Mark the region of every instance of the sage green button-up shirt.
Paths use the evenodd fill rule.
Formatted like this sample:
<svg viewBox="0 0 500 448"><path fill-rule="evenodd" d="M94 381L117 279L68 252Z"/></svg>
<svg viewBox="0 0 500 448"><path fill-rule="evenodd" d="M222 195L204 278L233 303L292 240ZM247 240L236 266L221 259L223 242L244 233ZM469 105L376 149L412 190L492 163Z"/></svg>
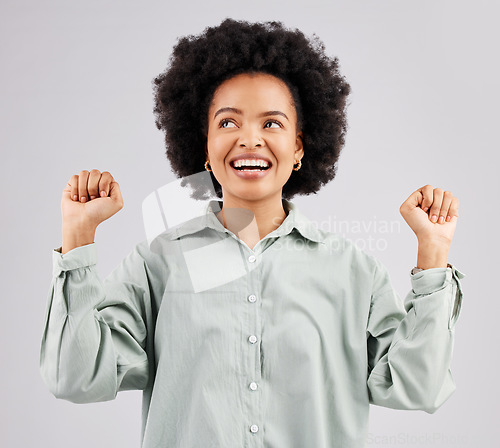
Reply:
<svg viewBox="0 0 500 448"><path fill-rule="evenodd" d="M53 273L40 352L41 375L54 396L80 404L114 399L120 390L143 389L142 448L237 448L244 447L289 448L359 448L365 446L370 403L397 409L419 409L433 414L456 389L450 370L455 328L463 295L459 279L465 276L454 267L429 269L410 275L412 288L403 301L396 295L384 265L343 237L317 228L290 201L282 200L288 215L279 227L258 242L252 250L215 217L223 202L211 200L205 213L136 246L102 282L96 270L97 252L95 243L76 248L63 255L60 247L53 251Z"/></svg>

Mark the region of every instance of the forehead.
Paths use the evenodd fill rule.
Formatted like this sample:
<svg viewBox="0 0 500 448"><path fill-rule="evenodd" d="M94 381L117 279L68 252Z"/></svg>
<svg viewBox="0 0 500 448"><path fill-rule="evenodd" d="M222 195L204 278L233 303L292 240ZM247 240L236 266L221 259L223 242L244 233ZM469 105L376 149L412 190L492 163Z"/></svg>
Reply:
<svg viewBox="0 0 500 448"><path fill-rule="evenodd" d="M293 98L287 85L280 79L270 74L258 73L246 73L237 75L223 82L216 90L213 96L211 104L211 108L215 107L222 104L227 105L234 101L260 103L263 107L267 104L279 105L282 107L294 108Z"/></svg>

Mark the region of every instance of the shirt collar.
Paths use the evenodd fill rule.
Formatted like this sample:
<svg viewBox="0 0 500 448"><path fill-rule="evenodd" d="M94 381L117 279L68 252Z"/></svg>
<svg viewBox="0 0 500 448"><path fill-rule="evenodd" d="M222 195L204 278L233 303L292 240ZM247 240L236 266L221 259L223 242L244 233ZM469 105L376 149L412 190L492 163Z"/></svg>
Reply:
<svg viewBox="0 0 500 448"><path fill-rule="evenodd" d="M229 232L217 218L215 214L221 210L223 202L219 200L210 200L204 210L203 214L169 230L164 233L165 237L170 240L180 238L203 230L209 228L219 232ZM324 242L324 238L312 222L304 215L299 210L295 204L285 199L281 199L284 208L287 213L287 216L280 226L266 237L280 237L291 233L294 228L298 230L302 236L312 241L321 243Z"/></svg>

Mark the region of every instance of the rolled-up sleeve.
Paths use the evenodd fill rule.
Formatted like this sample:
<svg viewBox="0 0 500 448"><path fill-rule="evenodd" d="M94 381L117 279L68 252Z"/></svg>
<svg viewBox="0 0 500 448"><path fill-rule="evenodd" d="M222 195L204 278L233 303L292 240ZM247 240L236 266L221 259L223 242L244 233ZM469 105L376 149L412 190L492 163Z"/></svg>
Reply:
<svg viewBox="0 0 500 448"><path fill-rule="evenodd" d="M61 246L52 252L53 265L52 280L49 293L40 353L40 369L42 377L51 392L57 397L77 403L99 402L114 399L118 391L132 389L145 389L149 379L148 358L146 347L147 323L151 316L150 292L147 267L136 246L102 283L96 268L97 258L96 244L92 243L61 254Z"/></svg>
<svg viewBox="0 0 500 448"><path fill-rule="evenodd" d="M450 369L454 340L454 327L460 313L463 295L460 279L466 276L451 265L446 268L431 268L410 275L412 287L403 303L391 285L387 271L381 264L377 263L374 276L373 291L367 329L368 363L368 375L367 382L370 399L370 403L394 409L423 410L432 414L449 398L456 388Z"/></svg>

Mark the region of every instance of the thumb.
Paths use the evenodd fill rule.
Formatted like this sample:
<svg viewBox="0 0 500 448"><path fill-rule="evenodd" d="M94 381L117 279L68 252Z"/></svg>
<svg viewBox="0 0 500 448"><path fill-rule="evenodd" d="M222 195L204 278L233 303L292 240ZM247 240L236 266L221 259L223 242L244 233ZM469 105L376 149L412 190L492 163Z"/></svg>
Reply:
<svg viewBox="0 0 500 448"><path fill-rule="evenodd" d="M422 193L418 190L414 192L413 192L400 207L400 211L410 211L418 207L422 204L423 198L423 197Z"/></svg>
<svg viewBox="0 0 500 448"><path fill-rule="evenodd" d="M120 188L118 182L114 181L110 183L110 188L109 197L115 201L123 206L123 200Z"/></svg>
<svg viewBox="0 0 500 448"><path fill-rule="evenodd" d="M68 183L64 189L63 188L62 195L62 201L69 201L74 202L71 198L71 185L69 184Z"/></svg>

